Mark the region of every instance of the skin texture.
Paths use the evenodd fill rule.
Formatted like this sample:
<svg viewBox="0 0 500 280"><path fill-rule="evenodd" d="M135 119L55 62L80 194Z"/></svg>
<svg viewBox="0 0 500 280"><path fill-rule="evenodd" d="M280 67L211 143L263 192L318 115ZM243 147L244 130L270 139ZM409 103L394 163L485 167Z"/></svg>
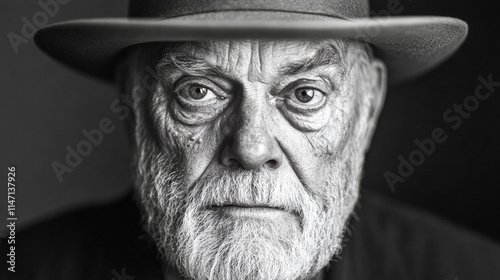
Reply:
<svg viewBox="0 0 500 280"><path fill-rule="evenodd" d="M123 88L131 97L134 114L134 139L136 144L135 179L139 199L144 212L145 225L168 264L187 277L195 279L307 279L318 273L339 250L345 225L357 199L363 162L385 95L385 67L379 60L372 58L364 45L351 41L291 42L250 40L246 41L221 41L142 46L133 51L122 67L126 70L120 80ZM150 83L146 98L134 98L134 89L144 81L146 66L155 66L157 78Z"/></svg>

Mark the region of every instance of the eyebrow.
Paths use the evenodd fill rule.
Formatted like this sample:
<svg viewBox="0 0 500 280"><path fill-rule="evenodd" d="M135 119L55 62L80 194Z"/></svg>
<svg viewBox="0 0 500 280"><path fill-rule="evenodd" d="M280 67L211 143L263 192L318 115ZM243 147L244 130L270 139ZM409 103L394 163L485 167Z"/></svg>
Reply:
<svg viewBox="0 0 500 280"><path fill-rule="evenodd" d="M162 79L166 79L171 73L180 71L192 75L210 75L222 77L227 76L224 70L223 70L216 65L213 65L205 59L183 52L176 51L175 48L169 48L164 51L163 57L157 65L156 68L157 72ZM323 46L312 56L286 65L279 69L278 74L286 76L293 76L308 72L316 68L323 66L338 66L342 69L346 69L344 61L345 53L333 44L330 43Z"/></svg>
<svg viewBox="0 0 500 280"><path fill-rule="evenodd" d="M306 73L316 68L323 66L332 66L336 65L345 70L344 58L345 54L332 44L328 44L323 46L311 57L300 60L289 64L284 67L279 71L280 75L291 76L297 75L301 74Z"/></svg>
<svg viewBox="0 0 500 280"><path fill-rule="evenodd" d="M201 74L218 76L224 77L224 71L215 65L210 64L207 60L184 52L176 51L173 47L165 50L162 58L159 62L156 67L157 72L162 79L166 78L172 73L181 71L190 75L199 75Z"/></svg>

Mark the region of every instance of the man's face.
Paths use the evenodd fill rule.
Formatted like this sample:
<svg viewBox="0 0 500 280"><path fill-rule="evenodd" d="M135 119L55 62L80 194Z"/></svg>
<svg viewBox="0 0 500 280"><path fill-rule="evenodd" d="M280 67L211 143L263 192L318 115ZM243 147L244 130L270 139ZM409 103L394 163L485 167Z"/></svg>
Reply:
<svg viewBox="0 0 500 280"><path fill-rule="evenodd" d="M153 60L159 77L145 99L135 103L136 183L148 229L168 263L192 279L302 279L316 274L340 248L343 230L356 202L364 155L383 99L384 89L384 67L379 61L371 59L360 43L341 41L302 42L256 41L221 41L177 44L166 47L160 60ZM158 48L143 46L133 56L132 79L135 86L144 78L143 70L150 62L143 58Z"/></svg>

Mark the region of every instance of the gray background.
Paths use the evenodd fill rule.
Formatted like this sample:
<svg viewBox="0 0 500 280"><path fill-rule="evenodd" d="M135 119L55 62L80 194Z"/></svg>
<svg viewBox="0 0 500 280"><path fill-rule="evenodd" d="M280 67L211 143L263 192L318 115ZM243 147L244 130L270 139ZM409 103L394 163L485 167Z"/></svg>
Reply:
<svg viewBox="0 0 500 280"><path fill-rule="evenodd" d="M457 130L451 130L441 117L445 111L474 93L478 76L493 75L493 80L500 80L498 64L498 33L490 28L499 25L498 15L500 11L498 3L491 1L434 1L400 0L401 11L399 15L444 15L465 19L470 24L470 36L460 51L443 65L418 79L404 85L390 88L387 100L371 150L367 157L364 187L426 209L455 222L500 240L498 189L497 180L500 136L498 122L500 103L496 93L482 103ZM9 1L0 1L1 24L0 33L4 35L0 43L1 57L0 129L0 157L4 181L7 176L6 166L15 165L17 178L16 209L20 227L24 228L70 209L114 199L130 189L129 168L130 154L124 124L109 107L118 95L113 87L79 74L54 61L37 49L31 38L28 43L19 46L19 54L15 53L6 36L10 31L20 35L24 17L31 19L35 13L41 10L36 1ZM393 193L383 177L385 171L397 172L398 155L405 157L416 148L413 140L428 138L435 127L441 127L447 132L448 140L437 146L436 152L427 158L404 183L397 184ZM109 118L116 127L72 172L64 175L60 183L51 166L52 161L64 162L68 145L75 148L78 142L85 139L82 130L96 129L103 118ZM49 23L78 18L122 16L126 14L126 1L81 1L72 0L61 6L58 13L49 19ZM5 221L7 189L0 189L0 218ZM372 1L372 10L377 13L388 9L389 0Z"/></svg>

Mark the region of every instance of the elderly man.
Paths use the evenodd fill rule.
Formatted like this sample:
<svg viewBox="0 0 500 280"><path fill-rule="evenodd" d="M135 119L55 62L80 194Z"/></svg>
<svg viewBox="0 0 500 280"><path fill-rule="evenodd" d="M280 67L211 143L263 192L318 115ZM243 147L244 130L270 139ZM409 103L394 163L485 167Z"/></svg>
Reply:
<svg viewBox="0 0 500 280"><path fill-rule="evenodd" d="M499 279L500 251L496 245L420 213L369 194L364 195L356 212L363 162L385 97L386 83L412 77L432 67L456 50L466 36L466 25L459 20L447 18L358 19L367 15L368 6L365 1L252 1L149 1L131 2L131 16L141 18L132 20L86 20L64 23L43 29L37 35L37 43L55 57L77 68L107 79L114 76L129 106L120 109L133 112L130 122L135 145L134 170L135 196L141 211L144 231L136 226L138 216L129 200L63 217L28 233L18 260L32 262L21 273L30 279L205 279L291 280L304 279ZM148 20L143 17L168 18L161 20ZM53 240L46 245L39 242L48 238Z"/></svg>
<svg viewBox="0 0 500 280"><path fill-rule="evenodd" d="M340 249L343 230L356 202L363 158L384 96L385 82L385 68L382 62L373 58L362 43L343 40L311 41L215 41L166 45L143 45L131 51L124 66L128 70L120 80L128 84L128 92L143 79L142 69L155 64L160 78L145 101L134 103L136 155L135 165L137 190L143 206L149 233L155 238L157 246L169 262L178 264L182 272L193 279L308 279L319 272ZM150 54L160 54L165 54L160 58Z"/></svg>

